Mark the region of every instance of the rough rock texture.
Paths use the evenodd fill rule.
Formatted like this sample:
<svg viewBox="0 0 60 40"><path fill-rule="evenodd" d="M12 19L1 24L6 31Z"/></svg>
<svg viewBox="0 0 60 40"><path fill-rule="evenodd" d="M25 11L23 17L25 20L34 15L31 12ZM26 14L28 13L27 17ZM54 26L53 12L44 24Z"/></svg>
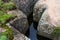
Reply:
<svg viewBox="0 0 60 40"><path fill-rule="evenodd" d="M54 34L52 34L54 31L56 27L60 27L60 9L59 8L60 8L60 0L57 1L57 0L53 0L51 1L51 0L40 0L36 3L36 5L39 5L37 7L35 6L36 7L36 10L37 10L38 8L41 9L41 10L36 11L33 16L37 14L37 19L36 16L34 17L34 20L40 19L39 21L39 24L38 24L38 34L42 35L49 38L52 38L53 39L56 36ZM46 8L45 11L42 11L43 12L43 15L42 15L41 20L39 16L40 16L40 13L43 8ZM53 5L51 6L51 5ZM42 8L42 7L44 7ZM43 6L42 5L43 5ZM42 7L41 7L42 6ZM39 12L38 11L39 11ZM37 13L36 13L37 12Z"/></svg>
<svg viewBox="0 0 60 40"><path fill-rule="evenodd" d="M8 23L6 24L13 32L14 37L13 40L30 40L30 39L20 32L13 27ZM6 29L0 27L0 40L1 40L1 33L6 31ZM10 32L11 34L11 31ZM3 36L3 38L4 38L4 37Z"/></svg>
<svg viewBox="0 0 60 40"><path fill-rule="evenodd" d="M34 4L35 4L37 0L14 0L16 5L18 9L22 10L24 13L25 14L28 16L33 10Z"/></svg>
<svg viewBox="0 0 60 40"><path fill-rule="evenodd" d="M14 39L12 40L30 40L30 39L20 32L13 27L10 27L12 30L14 34Z"/></svg>
<svg viewBox="0 0 60 40"><path fill-rule="evenodd" d="M38 32L39 34L49 38L53 38L54 36L52 34L55 28L55 26L51 24L47 21L48 17L47 19L48 16L47 13L43 13L43 14L39 22L38 26L37 30L38 28Z"/></svg>
<svg viewBox="0 0 60 40"><path fill-rule="evenodd" d="M15 13L16 14L16 18L12 19L10 22L11 25L22 33L25 33L29 26L28 23L26 15L21 11L17 10L18 11L11 11L7 13L10 14Z"/></svg>
<svg viewBox="0 0 60 40"><path fill-rule="evenodd" d="M37 22L39 22L39 20L41 17L46 8L46 5L42 4L44 5L39 4L39 2L38 0L34 7L33 12L33 20Z"/></svg>

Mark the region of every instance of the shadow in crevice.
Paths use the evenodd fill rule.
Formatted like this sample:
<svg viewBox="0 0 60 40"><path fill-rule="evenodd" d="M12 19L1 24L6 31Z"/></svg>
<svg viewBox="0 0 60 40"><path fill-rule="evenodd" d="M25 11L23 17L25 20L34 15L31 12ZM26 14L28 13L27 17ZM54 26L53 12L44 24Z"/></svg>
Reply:
<svg viewBox="0 0 60 40"><path fill-rule="evenodd" d="M29 26L29 27L25 34L28 38L29 37L29 33L30 25L32 24L33 20L33 12L30 12L32 13L28 16L27 17L28 22Z"/></svg>
<svg viewBox="0 0 60 40"><path fill-rule="evenodd" d="M51 39L47 38L40 35L37 35L38 40L53 40Z"/></svg>
<svg viewBox="0 0 60 40"><path fill-rule="evenodd" d="M25 34L26 36L32 40L35 40L33 35L37 36L35 38L36 38L36 40L51 40L52 39L47 38L37 34L37 26L38 26L38 22L36 22L32 20L33 19L33 15L31 13L30 16L28 18L29 25L30 26ZM33 25L32 25L32 22L33 22ZM31 25L34 27L31 27ZM30 35L30 32L32 32ZM30 31L31 29L32 31ZM33 33L33 32L35 32ZM34 34L34 33L36 33ZM32 34L33 34L33 35ZM31 37L32 36L32 37Z"/></svg>

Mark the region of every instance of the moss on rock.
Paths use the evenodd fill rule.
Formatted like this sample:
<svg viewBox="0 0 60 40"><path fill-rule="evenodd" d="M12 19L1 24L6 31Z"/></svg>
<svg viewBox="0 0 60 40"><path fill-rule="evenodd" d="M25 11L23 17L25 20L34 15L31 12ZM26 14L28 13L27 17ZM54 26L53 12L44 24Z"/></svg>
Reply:
<svg viewBox="0 0 60 40"><path fill-rule="evenodd" d="M5 2L4 4L3 0L0 0L0 40L13 40L13 33L11 29L6 25L5 25L7 20L13 17L15 17L15 15L11 15L7 14L7 10L8 10L12 9L12 11L15 6L14 2L10 1L11 2ZM7 1L8 0L6 0L6 1ZM2 31L1 32L1 30L2 30Z"/></svg>
<svg viewBox="0 0 60 40"><path fill-rule="evenodd" d="M0 1L0 10L4 10L2 11L6 10L4 11L12 9L16 7L14 3L14 2L11 1L11 2L2 3L4 2L1 0Z"/></svg>
<svg viewBox="0 0 60 40"><path fill-rule="evenodd" d="M58 27L56 27L54 33L55 35L60 36L60 26Z"/></svg>
<svg viewBox="0 0 60 40"><path fill-rule="evenodd" d="M3 5L3 9L8 10L13 9L15 6L16 5L12 2L8 2L10 3L4 3Z"/></svg>
<svg viewBox="0 0 60 40"><path fill-rule="evenodd" d="M4 36L8 38L8 40L13 40L13 31L6 25L2 24L1 26L0 24L0 28L3 28L7 31L0 33L1 34L0 39L1 37L4 38L4 37L1 36Z"/></svg>
<svg viewBox="0 0 60 40"><path fill-rule="evenodd" d="M1 14L0 19L0 24L4 24L7 20L13 17L13 15L3 14Z"/></svg>

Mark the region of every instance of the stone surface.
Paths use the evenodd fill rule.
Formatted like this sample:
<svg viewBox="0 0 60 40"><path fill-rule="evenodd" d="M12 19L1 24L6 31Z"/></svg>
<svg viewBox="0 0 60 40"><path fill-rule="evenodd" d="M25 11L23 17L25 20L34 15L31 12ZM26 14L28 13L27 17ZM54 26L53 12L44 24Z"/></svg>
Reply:
<svg viewBox="0 0 60 40"><path fill-rule="evenodd" d="M17 10L10 10L12 11L7 11L7 14L15 16L17 16Z"/></svg>
<svg viewBox="0 0 60 40"><path fill-rule="evenodd" d="M14 0L17 8L24 12L25 15L26 13L27 17L33 10L34 4L35 4L37 0Z"/></svg>
<svg viewBox="0 0 60 40"><path fill-rule="evenodd" d="M57 1L57 0L53 0L51 1L51 0L40 0L35 4L38 5L38 7L35 6L36 8L43 9L43 8L46 8L45 11L44 10L41 19L39 18L38 19L40 19L39 22L37 30L38 29L38 34L45 36L45 37L52 38L53 39L56 36L54 34L52 34L54 31L56 27L60 27L60 9L59 8L60 8L60 0ZM39 12L37 11L37 13L34 13L34 15L38 14L38 16L37 17L39 17L39 14L41 14L39 13L41 10ZM40 7L43 5L43 8L39 8ZM51 5L53 5L51 6ZM39 13L39 14L38 13ZM37 19L37 18L36 18ZM35 20L35 19L34 20Z"/></svg>
<svg viewBox="0 0 60 40"><path fill-rule="evenodd" d="M47 19L48 15L45 13L44 13L41 18L39 22L39 23L38 27L39 25L38 30L39 30L46 33L51 34L54 30L54 25L53 25L48 22L48 17Z"/></svg>
<svg viewBox="0 0 60 40"><path fill-rule="evenodd" d="M51 24L46 20L48 19L47 16L48 18L47 13L43 13L43 14L39 22L37 29L38 29L38 33L43 36L50 38L53 38L54 36L52 34L55 28L55 26Z"/></svg>
<svg viewBox="0 0 60 40"><path fill-rule="evenodd" d="M17 10L18 11L11 11L7 14L15 13L16 15L16 17L14 19L10 20L10 23L11 25L22 33L25 33L27 30L29 26L26 15L21 11Z"/></svg>
<svg viewBox="0 0 60 40"><path fill-rule="evenodd" d="M40 0L39 2L38 0L34 7L33 12L33 20L37 22L39 22L40 19L42 15L46 8L46 5L42 4L44 5L40 4Z"/></svg>
<svg viewBox="0 0 60 40"><path fill-rule="evenodd" d="M23 34L21 33L13 27L11 27L12 30L14 34L14 39L12 40L31 40Z"/></svg>

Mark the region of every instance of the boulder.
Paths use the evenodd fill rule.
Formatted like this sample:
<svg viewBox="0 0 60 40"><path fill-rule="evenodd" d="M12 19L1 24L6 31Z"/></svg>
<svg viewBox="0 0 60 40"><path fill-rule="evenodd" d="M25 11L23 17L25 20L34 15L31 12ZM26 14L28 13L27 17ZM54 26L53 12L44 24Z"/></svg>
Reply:
<svg viewBox="0 0 60 40"><path fill-rule="evenodd" d="M39 19L38 21L39 21L39 23L37 29L38 29L38 34L50 38L50 39L56 40L57 39L59 40L58 38L60 37L60 9L59 8L60 8L60 3L59 2L60 2L60 0L57 1L57 0L53 0L51 1L51 0L40 0L35 4L38 5L38 7L35 7L40 9L46 8L45 11L42 11L43 13L41 17L39 17L40 13L41 10L38 12L38 11L36 11L37 13L34 13L34 15L38 14L38 15L36 19ZM43 8L40 8L43 5ZM35 20L35 17L34 20ZM51 5L52 5L52 6ZM39 14L38 14L39 13Z"/></svg>
<svg viewBox="0 0 60 40"><path fill-rule="evenodd" d="M13 40L31 40L29 38L17 30L17 29L10 25L10 23L6 23L6 24L13 32L13 38L14 36ZM2 30L4 31L3 28Z"/></svg>
<svg viewBox="0 0 60 40"><path fill-rule="evenodd" d="M39 22L40 19L42 15L46 8L46 5L42 4L44 5L40 4L40 0L39 2L38 0L34 6L33 13L33 19L35 22Z"/></svg>
<svg viewBox="0 0 60 40"><path fill-rule="evenodd" d="M21 11L19 10L15 11L17 10L13 11L11 11L7 13L11 15L12 13L12 16L15 12L16 17L10 20L10 22L11 26L17 29L18 30L20 31L18 32L25 33L26 32L29 26L26 15Z"/></svg>
<svg viewBox="0 0 60 40"><path fill-rule="evenodd" d="M17 30L13 27L11 25L11 28L14 34L14 39L12 40L31 40L29 38Z"/></svg>
<svg viewBox="0 0 60 40"><path fill-rule="evenodd" d="M27 17L33 10L34 4L35 4L37 0L14 0L17 8L18 9L24 12L25 15L26 13Z"/></svg>
<svg viewBox="0 0 60 40"><path fill-rule="evenodd" d="M42 35L43 36L50 38L50 39L53 38L52 34L55 28L55 26L51 24L46 20L48 20L47 16L48 17L47 13L43 13L43 14L39 22L37 29L38 29L38 33Z"/></svg>

